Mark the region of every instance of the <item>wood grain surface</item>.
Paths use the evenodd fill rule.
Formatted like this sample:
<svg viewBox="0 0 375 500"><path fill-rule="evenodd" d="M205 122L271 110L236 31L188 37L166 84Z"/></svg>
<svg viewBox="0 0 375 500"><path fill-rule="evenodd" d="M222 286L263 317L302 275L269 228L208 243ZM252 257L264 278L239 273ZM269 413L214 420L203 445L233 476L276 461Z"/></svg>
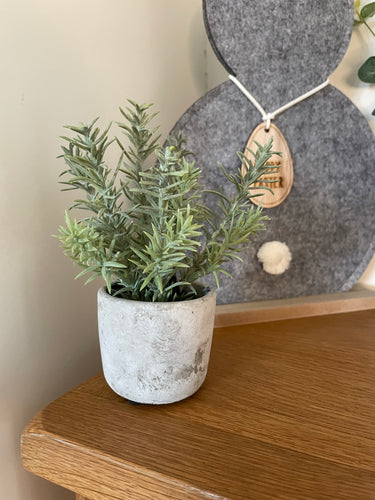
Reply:
<svg viewBox="0 0 375 500"><path fill-rule="evenodd" d="M162 499L301 500L305 499L350 500L375 499L375 309L363 311L222 328L215 331L209 372L204 386L190 399L168 406L133 405L113 393L100 374L53 402L30 422L22 435L22 455L25 468L78 494L78 500L157 500Z"/></svg>

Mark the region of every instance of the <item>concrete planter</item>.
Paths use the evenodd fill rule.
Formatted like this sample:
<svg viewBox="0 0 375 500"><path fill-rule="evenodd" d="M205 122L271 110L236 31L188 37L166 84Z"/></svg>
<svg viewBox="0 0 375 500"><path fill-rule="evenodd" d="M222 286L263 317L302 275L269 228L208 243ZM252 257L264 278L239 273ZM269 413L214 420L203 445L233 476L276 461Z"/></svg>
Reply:
<svg viewBox="0 0 375 500"><path fill-rule="evenodd" d="M180 302L158 303L135 301L111 297L103 286L98 293L98 319L100 346L104 375L109 386L118 394L134 402L153 404L163 404L175 402L188 397L197 391L206 377L211 346L215 311L216 295L214 291L210 291L200 298Z"/></svg>

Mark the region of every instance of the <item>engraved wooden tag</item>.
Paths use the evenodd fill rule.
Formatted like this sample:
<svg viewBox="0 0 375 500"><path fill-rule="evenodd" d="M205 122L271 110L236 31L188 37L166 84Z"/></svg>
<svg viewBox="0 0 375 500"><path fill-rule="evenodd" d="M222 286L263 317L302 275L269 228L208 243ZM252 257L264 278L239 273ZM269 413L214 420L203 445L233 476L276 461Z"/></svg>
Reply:
<svg viewBox="0 0 375 500"><path fill-rule="evenodd" d="M262 202L262 206L266 208L276 207L282 203L290 193L292 187L294 174L293 171L293 164L289 148L285 138L279 129L272 122L267 133L266 128L266 123L261 123L253 131L248 141L244 154L248 158L253 161L253 156L248 152L248 148L254 152L258 149L255 141L263 146L268 143L271 137L273 137L273 151L280 152L282 156L273 155L268 163L270 167L280 165L277 173L267 174L261 177L257 183L252 185L258 188L264 186L268 187L274 192L272 193L267 190L263 191L259 189L252 191L252 194L257 194L262 195L250 199L256 206ZM275 181L271 183L263 182L268 180ZM244 175L244 167L242 167L242 172Z"/></svg>

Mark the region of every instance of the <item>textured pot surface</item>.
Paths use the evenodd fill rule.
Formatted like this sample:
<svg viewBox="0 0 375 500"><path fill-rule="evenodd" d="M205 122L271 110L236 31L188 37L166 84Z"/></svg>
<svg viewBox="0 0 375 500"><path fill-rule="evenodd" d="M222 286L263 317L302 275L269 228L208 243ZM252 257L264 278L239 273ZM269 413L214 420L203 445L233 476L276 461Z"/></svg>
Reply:
<svg viewBox="0 0 375 500"><path fill-rule="evenodd" d="M163 404L179 401L191 395L199 389L206 376L211 346L215 311L216 295L214 291L210 291L201 298L186 301L166 303L158 303L135 301L111 297L103 286L98 293L98 322L101 353L104 375L109 386L118 394L132 401L153 404Z"/></svg>

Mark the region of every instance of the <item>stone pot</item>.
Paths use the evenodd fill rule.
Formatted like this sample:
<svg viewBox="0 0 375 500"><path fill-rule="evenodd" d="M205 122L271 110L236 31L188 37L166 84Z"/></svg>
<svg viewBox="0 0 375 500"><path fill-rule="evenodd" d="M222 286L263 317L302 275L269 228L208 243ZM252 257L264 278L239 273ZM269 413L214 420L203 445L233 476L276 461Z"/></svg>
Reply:
<svg viewBox="0 0 375 500"><path fill-rule="evenodd" d="M216 292L209 290L201 297L191 300L176 302L143 302L113 297L108 294L106 287L102 287L98 293L98 320L101 355L105 379L111 388L118 394L134 402L153 404L163 404L175 402L188 397L197 391L206 377L212 340L216 300Z"/></svg>

